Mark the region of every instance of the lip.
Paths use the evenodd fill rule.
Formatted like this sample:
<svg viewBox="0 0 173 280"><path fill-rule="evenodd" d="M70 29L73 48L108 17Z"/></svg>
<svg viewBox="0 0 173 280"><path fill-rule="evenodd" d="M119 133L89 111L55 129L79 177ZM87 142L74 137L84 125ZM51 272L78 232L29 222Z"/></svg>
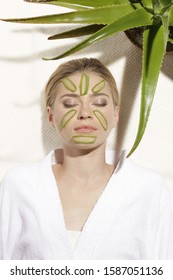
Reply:
<svg viewBox="0 0 173 280"><path fill-rule="evenodd" d="M87 133L96 131L97 129L95 127L88 125L81 125L83 126L79 126L74 129L75 131L79 132L83 132Z"/></svg>

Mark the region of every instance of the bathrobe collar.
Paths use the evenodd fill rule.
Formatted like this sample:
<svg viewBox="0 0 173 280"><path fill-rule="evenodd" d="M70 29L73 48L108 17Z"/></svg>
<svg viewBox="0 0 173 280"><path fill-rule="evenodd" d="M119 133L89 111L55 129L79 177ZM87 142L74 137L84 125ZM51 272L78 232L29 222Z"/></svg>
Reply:
<svg viewBox="0 0 173 280"><path fill-rule="evenodd" d="M42 178L42 182L51 202L50 209L46 209L50 212L50 224L48 225L50 228L50 232L53 232L52 241L55 247L58 251L58 245L56 241L60 239L64 246L64 253L66 259L92 259L99 246L101 246L102 239L106 233L109 229L113 218L117 213L117 211L124 197L128 195L124 190L127 185L127 180L124 180L124 162L128 160L125 159L125 153L123 152L116 168L113 174L109 180L105 188L94 207L89 216L84 226L78 241L74 249L71 248L68 238L68 234L66 229L64 220L62 207L59 194L58 189L52 169L52 164L55 162L54 151L51 151L45 159L40 165L40 172ZM108 151L106 154L106 162L111 164L116 160L115 153ZM52 213L58 213L52 217Z"/></svg>

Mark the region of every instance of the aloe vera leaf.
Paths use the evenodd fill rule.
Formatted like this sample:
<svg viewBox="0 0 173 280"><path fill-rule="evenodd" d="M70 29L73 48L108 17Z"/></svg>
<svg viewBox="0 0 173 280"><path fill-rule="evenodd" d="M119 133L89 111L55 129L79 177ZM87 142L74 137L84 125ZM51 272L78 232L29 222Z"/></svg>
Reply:
<svg viewBox="0 0 173 280"><path fill-rule="evenodd" d="M166 11L167 13L173 3L172 0L151 0L153 1L154 13L156 15L162 15L166 13Z"/></svg>
<svg viewBox="0 0 173 280"><path fill-rule="evenodd" d="M62 1L57 0L51 1L53 0L24 0L24 1L32 3L46 4L50 4L54 5L61 6L72 9L76 10L80 10L93 8L105 6L121 4L128 4L131 2L128 0L98 0L87 0L83 1L79 0L60 0Z"/></svg>
<svg viewBox="0 0 173 280"><path fill-rule="evenodd" d="M171 38L169 38L168 40L172 45L173 43L173 39Z"/></svg>
<svg viewBox="0 0 173 280"><path fill-rule="evenodd" d="M156 88L159 75L164 55L166 51L164 39L164 29L162 25L153 25L153 26L144 31L143 57L142 78L142 90L141 97L140 116L138 129L135 141L127 157L128 157L135 151L139 144L144 134L152 105Z"/></svg>
<svg viewBox="0 0 173 280"><path fill-rule="evenodd" d="M172 26L173 26L173 4L170 8L169 13L169 25Z"/></svg>
<svg viewBox="0 0 173 280"><path fill-rule="evenodd" d="M162 6L166 6L170 4L171 4L172 0L160 0L160 4L161 2Z"/></svg>
<svg viewBox="0 0 173 280"><path fill-rule="evenodd" d="M72 92L75 92L76 90L76 86L71 79L70 79L66 77L61 80L63 84L66 89Z"/></svg>
<svg viewBox="0 0 173 280"><path fill-rule="evenodd" d="M103 28L106 25L101 25L101 24L99 25L95 24L93 25L89 25L79 28L78 28L68 31L51 36L47 39L51 40L60 39L71 38L83 36L92 34Z"/></svg>
<svg viewBox="0 0 173 280"><path fill-rule="evenodd" d="M160 0L152 0L153 9L155 14L159 13L160 9L161 9L161 5Z"/></svg>
<svg viewBox="0 0 173 280"><path fill-rule="evenodd" d="M80 11L78 11L60 14L47 15L43 16L27 18L8 19L4 19L4 21L10 22L21 23L44 24L49 24L68 23L79 23L86 24L84 23L91 24L107 24L112 23L116 19L121 17L129 13L134 10L134 7L130 5L126 4L122 5L112 6Z"/></svg>
<svg viewBox="0 0 173 280"><path fill-rule="evenodd" d="M94 43L99 41L109 36L121 31L132 28L137 27L144 26L152 24L152 15L148 13L142 8L139 9L135 10L127 15L126 17L126 15L121 18L117 20L111 24L104 27L100 30L76 46L72 48L64 53L56 57L52 58L42 58L45 60L54 60L65 57L74 53L89 46Z"/></svg>
<svg viewBox="0 0 173 280"><path fill-rule="evenodd" d="M98 83L92 88L92 92L96 94L96 93L100 93L101 91L101 89L102 91L105 86L105 80L104 79L102 80Z"/></svg>
<svg viewBox="0 0 173 280"><path fill-rule="evenodd" d="M164 37L165 49L166 47L169 35L169 21L168 14L164 14L166 15L162 15L161 18L164 31Z"/></svg>
<svg viewBox="0 0 173 280"><path fill-rule="evenodd" d="M141 1L143 6L148 9L153 9L153 4L152 0L143 0Z"/></svg>
<svg viewBox="0 0 173 280"><path fill-rule="evenodd" d="M86 95L88 93L89 85L89 76L87 74L83 73L81 77L79 88L80 89L80 93L81 97L82 95Z"/></svg>

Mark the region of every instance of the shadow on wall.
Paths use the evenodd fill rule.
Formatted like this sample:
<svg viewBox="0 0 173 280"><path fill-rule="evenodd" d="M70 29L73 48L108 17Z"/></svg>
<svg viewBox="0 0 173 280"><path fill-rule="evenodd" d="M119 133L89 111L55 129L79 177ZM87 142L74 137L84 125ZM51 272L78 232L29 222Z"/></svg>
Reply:
<svg viewBox="0 0 173 280"><path fill-rule="evenodd" d="M169 52L165 55L162 68L162 73L166 74L164 75L166 76L172 80L173 80L173 52Z"/></svg>
<svg viewBox="0 0 173 280"><path fill-rule="evenodd" d="M131 48L131 50L130 55L126 56L126 61L124 69L122 84L121 96L120 111L119 121L117 130L116 145L116 149L118 153L121 153L123 144L125 139L126 133L130 120L135 101L138 91L139 85L140 87L141 75L141 50L137 49L137 47L133 47L135 48Z"/></svg>

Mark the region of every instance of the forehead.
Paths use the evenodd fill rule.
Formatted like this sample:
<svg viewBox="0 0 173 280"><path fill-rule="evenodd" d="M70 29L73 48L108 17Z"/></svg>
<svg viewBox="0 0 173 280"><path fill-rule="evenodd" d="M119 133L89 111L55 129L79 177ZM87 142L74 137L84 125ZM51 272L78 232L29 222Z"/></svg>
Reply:
<svg viewBox="0 0 173 280"><path fill-rule="evenodd" d="M62 79L60 84L59 85L60 92L70 92L75 93L80 95L93 94L91 93L95 94L101 92L105 93L105 92L109 93L111 91L108 82L102 77L98 74L93 72L87 71L83 72L77 72Z"/></svg>

